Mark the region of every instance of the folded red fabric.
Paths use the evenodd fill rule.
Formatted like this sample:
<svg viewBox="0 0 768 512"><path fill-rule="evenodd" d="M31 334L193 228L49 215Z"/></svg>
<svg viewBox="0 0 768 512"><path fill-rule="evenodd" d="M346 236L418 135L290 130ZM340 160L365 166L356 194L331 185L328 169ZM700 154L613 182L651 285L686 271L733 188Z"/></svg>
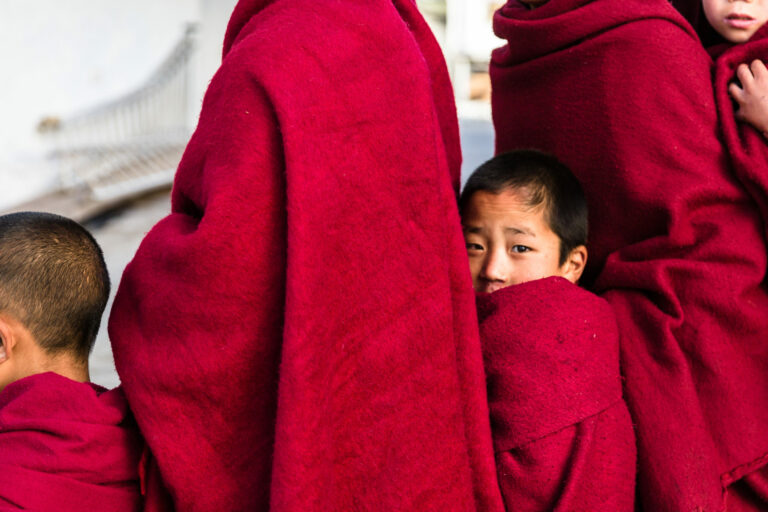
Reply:
<svg viewBox="0 0 768 512"><path fill-rule="evenodd" d="M142 510L138 470L143 444L120 388L108 391L91 384L79 383L53 373L46 373L25 378L8 385L0 394L0 506L5 510L23 510L73 512L92 510L108 512L136 512Z"/></svg>
<svg viewBox="0 0 768 512"><path fill-rule="evenodd" d="M762 215L764 226L768 227L768 144L764 136L749 124L738 122L735 117L736 106L728 91L728 86L736 79L735 72L739 64L750 63L756 59L768 61L768 26L763 26L748 42L736 45L728 43L711 48L710 52L715 58L715 88L716 102L721 125L723 139L731 159L733 171L756 202Z"/></svg>
<svg viewBox="0 0 768 512"><path fill-rule="evenodd" d="M621 369L626 378L625 398L637 427L639 498L644 511L721 510L727 480L768 453L768 296L761 284L765 274L766 252L760 216L751 199L733 176L721 141L711 82L712 63L687 22L664 0L553 0L531 12L511 1L494 16L495 32L510 42L492 56L493 111L498 151L530 146L554 153L573 169L584 187L590 207L590 263L585 279L612 304L621 332Z"/></svg>
<svg viewBox="0 0 768 512"><path fill-rule="evenodd" d="M199 123L175 177L171 214L150 231L122 278L109 325L118 370L130 402L179 511L300 510L502 510L495 474L474 301L455 199L460 159L456 113L441 52L412 0L372 0L364 2L315 2L307 0L241 1L235 9L225 42L223 63L207 90Z"/></svg>
<svg viewBox="0 0 768 512"><path fill-rule="evenodd" d="M730 156L733 171L758 206L763 220L764 229L768 229L768 145L764 135L748 124L737 122L735 114L737 108L728 91L728 86L736 79L735 71L739 64L744 63L748 64L757 59L768 62L768 26L762 26L747 43L739 44L723 43L708 49L715 60L714 86L717 107L724 142ZM728 476L726 482L732 484L727 491L727 511L754 510L764 510L768 505L768 456L763 459L741 468Z"/></svg>
<svg viewBox="0 0 768 512"><path fill-rule="evenodd" d="M621 394L618 333L613 312L607 302L558 276L512 286L491 294L477 295L478 314L488 386L488 396L500 487L508 510L539 511L633 511L635 499L635 438L631 420Z"/></svg>

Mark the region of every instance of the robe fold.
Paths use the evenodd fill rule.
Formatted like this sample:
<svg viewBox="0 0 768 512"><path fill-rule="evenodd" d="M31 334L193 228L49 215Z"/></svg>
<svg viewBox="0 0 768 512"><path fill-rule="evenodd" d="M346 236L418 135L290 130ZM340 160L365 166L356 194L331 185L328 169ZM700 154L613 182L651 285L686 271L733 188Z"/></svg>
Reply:
<svg viewBox="0 0 768 512"><path fill-rule="evenodd" d="M618 332L612 310L607 302L562 278L555 277L512 286L490 294L479 294L477 298L480 331L488 383L488 397L499 481L507 511L573 512L578 511L630 512L634 511L636 452L633 426L621 391Z"/></svg>
<svg viewBox="0 0 768 512"><path fill-rule="evenodd" d="M744 44L721 43L708 49L715 60L714 88L723 141L730 157L733 171L755 202L761 214L764 229L768 234L768 141L765 136L749 124L737 121L735 115L737 105L732 99L728 91L729 84L737 80L735 72L740 63L750 64L756 58L768 63L768 25L764 25ZM726 502L728 512L768 510L768 456L762 459L737 470L730 479L733 483L727 488Z"/></svg>
<svg viewBox="0 0 768 512"><path fill-rule="evenodd" d="M8 385L0 395L0 510L20 510L70 512L98 511L103 512L140 512L143 505L139 484L139 460L144 446L120 388L109 391L87 383L79 383L53 373L45 373L25 378Z"/></svg>
<svg viewBox="0 0 768 512"><path fill-rule="evenodd" d="M730 156L734 173L750 194L760 210L764 226L768 226L768 141L760 132L750 125L736 120L735 113L738 106L732 99L728 91L729 84L737 80L735 72L739 64L744 63L748 64L757 59L768 62L768 26L762 26L747 43L739 44L727 43L710 48L710 53L715 59L715 67L714 84L718 114L720 120L723 140Z"/></svg>
<svg viewBox="0 0 768 512"><path fill-rule="evenodd" d="M313 2L306 0L241 0L234 11L225 41L223 61L206 94L199 123L180 164L174 182L171 213L150 231L123 275L109 323L116 364L128 399L179 511L503 510L495 474L474 300L455 198L460 162L456 113L445 64L436 42L411 0L368 0L364 2Z"/></svg>
<svg viewBox="0 0 768 512"><path fill-rule="evenodd" d="M638 452L638 501L644 511L724 510L725 490L744 469L759 465L768 451L768 295L761 284L765 275L766 251L761 218L749 195L732 174L720 136L711 79L712 62L689 25L666 0L553 0L531 11L512 1L495 13L494 32L510 43L494 52L491 65L493 115L499 152L527 146L553 153L571 167L583 185L590 208L590 259L584 280L609 301L616 315L620 333L620 362L625 381L625 397L636 428Z"/></svg>

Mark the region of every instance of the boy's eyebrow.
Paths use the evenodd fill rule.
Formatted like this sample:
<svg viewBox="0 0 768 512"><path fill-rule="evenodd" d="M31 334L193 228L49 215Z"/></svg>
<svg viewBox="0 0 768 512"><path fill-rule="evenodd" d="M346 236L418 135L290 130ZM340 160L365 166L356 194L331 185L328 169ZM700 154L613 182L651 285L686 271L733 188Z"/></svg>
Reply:
<svg viewBox="0 0 768 512"><path fill-rule="evenodd" d="M526 228L511 227L507 227L504 229L505 233L519 234L528 235L526 236L536 237L536 233L531 230Z"/></svg>
<svg viewBox="0 0 768 512"><path fill-rule="evenodd" d="M531 230L526 228L508 227L504 228L505 233L520 234L527 235L532 237L536 237L536 233ZM482 234L483 230L481 227L477 226L467 225L463 224L462 227L464 233L477 234Z"/></svg>

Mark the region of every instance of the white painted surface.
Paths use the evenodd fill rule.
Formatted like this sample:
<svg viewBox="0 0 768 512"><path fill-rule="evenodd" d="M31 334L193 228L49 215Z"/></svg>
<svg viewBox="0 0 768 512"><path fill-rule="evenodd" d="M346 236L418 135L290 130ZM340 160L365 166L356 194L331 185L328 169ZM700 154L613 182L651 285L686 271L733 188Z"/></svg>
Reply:
<svg viewBox="0 0 768 512"><path fill-rule="evenodd" d="M199 46L202 50L197 79L199 96L189 108L196 115L199 111L201 96L220 60L223 37L227 22L237 0L65 0L0 0L0 210L41 193L56 183L57 170L45 157L47 148L36 132L37 123L45 116L65 117L118 98L141 86L182 36L188 22L198 23ZM170 210L168 196L162 194L140 202L105 224L90 227L104 251L112 281L114 294L125 266L131 259L147 231ZM110 387L118 384L106 329L111 298L91 358L91 375L94 382Z"/></svg>
<svg viewBox="0 0 768 512"><path fill-rule="evenodd" d="M56 172L44 158L46 147L36 133L37 123L45 116L64 117L117 98L139 87L166 56L182 35L187 23L196 22L201 26L201 45L208 60L201 64L199 92L203 91L220 58L220 49L227 20L236 0L71 0L1 0L0 9L0 210L35 195L54 182ZM199 110L198 102L191 110Z"/></svg>
<svg viewBox="0 0 768 512"><path fill-rule="evenodd" d="M491 50L503 45L503 41L494 35L492 29L492 21L493 13L505 2L498 0L446 0L447 8L446 31L446 53L450 56L449 60L461 56L476 61L483 62L489 60Z"/></svg>

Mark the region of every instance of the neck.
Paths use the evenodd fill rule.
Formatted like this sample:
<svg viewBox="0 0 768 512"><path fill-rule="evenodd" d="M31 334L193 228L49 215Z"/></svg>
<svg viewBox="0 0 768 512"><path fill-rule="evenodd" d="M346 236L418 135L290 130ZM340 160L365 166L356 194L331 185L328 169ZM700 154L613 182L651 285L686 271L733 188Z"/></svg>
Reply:
<svg viewBox="0 0 768 512"><path fill-rule="evenodd" d="M78 382L88 382L90 379L88 367L87 365L62 364L50 367L46 370L68 378Z"/></svg>
<svg viewBox="0 0 768 512"><path fill-rule="evenodd" d="M4 314L0 310L0 392L11 382L27 377L48 372L52 372L77 382L86 382L90 380L87 357L83 359L72 353L64 351L52 354L40 347L28 329L20 322L10 315Z"/></svg>
<svg viewBox="0 0 768 512"><path fill-rule="evenodd" d="M21 370L25 377L41 373L52 372L78 382L89 382L89 373L87 361L83 362L72 355L67 353L50 355L35 345L33 353L27 360L27 364Z"/></svg>

